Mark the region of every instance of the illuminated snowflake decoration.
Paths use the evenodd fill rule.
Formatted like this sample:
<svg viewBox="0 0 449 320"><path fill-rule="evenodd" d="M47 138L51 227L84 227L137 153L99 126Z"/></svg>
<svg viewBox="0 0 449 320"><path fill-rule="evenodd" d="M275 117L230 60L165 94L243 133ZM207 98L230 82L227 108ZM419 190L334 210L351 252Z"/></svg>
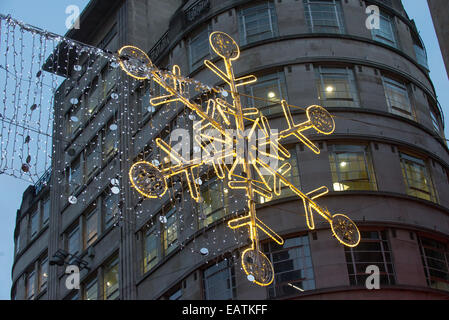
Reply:
<svg viewBox="0 0 449 320"><path fill-rule="evenodd" d="M257 217L255 198L262 197L269 201L274 194L279 196L283 187L287 187L303 201L308 229L315 230L314 213L318 213L330 223L334 235L344 246L355 247L360 241L360 233L354 222L346 216L341 214L332 215L328 210L319 206L315 200L328 193L328 188L324 186L306 194L294 186L287 178L292 166L287 162L276 168L269 164L270 160L284 161L290 157L289 151L280 142L287 137L294 136L316 154L321 153L318 147L304 135L305 131L312 129L321 134L330 135L336 130L333 118L323 107L314 105L307 108L306 113L308 120L302 123L295 124L287 101L281 101L287 128L279 133L273 133L267 120L257 108L245 108L242 104L238 88L257 81L256 76L250 75L239 78L234 77L233 62L240 57L239 45L228 35L221 32L215 32L210 35L210 44L215 53L221 58L224 64L224 71L207 59L204 65L225 82L231 95L232 103L220 98L209 100L206 108L190 100L184 92L186 79L182 77L178 66L174 66L172 72L168 74L156 68L145 53L136 47L126 46L119 50L120 63L123 70L132 77L139 80L152 79L165 90L166 94L150 99L153 106L177 102L181 103L193 111L200 119L194 126L194 139L208 156L202 159L185 159L166 142L158 138L156 144L172 161L172 165L159 168L149 162L141 161L134 164L130 169L129 176L132 186L143 196L149 198L161 198L167 190L167 179L181 174L187 182L191 196L197 203L201 200L197 174L203 165L212 165L218 179L227 180L230 189L244 190L247 201L247 212L242 215L227 222L231 229L248 228L251 245L242 252L242 266L249 279L260 286L268 286L273 282L274 276L273 264L260 250L259 232L263 232L279 245L283 245L284 240ZM225 151L215 146L217 142L225 147ZM268 146L271 153L265 152ZM231 128L234 134L229 134Z"/></svg>

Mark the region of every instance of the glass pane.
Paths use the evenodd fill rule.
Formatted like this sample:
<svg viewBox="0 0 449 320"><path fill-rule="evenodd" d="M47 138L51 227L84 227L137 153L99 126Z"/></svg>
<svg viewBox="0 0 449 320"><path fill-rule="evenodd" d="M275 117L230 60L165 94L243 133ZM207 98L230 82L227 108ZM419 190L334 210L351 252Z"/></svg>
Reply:
<svg viewBox="0 0 449 320"><path fill-rule="evenodd" d="M48 200L45 200L42 207L43 213L42 219L43 221L43 225L44 225L48 222L50 213L50 199L46 199Z"/></svg>
<svg viewBox="0 0 449 320"><path fill-rule="evenodd" d="M27 278L27 299L30 299L28 300L34 299L35 291L35 273L34 271L30 273Z"/></svg>
<svg viewBox="0 0 449 320"><path fill-rule="evenodd" d="M178 243L178 239L177 216L177 209L173 208L166 214L167 222L164 229L164 251L165 255L169 254L171 252L177 247Z"/></svg>
<svg viewBox="0 0 449 320"><path fill-rule="evenodd" d="M95 279L86 285L85 294L85 299L88 300L97 300L98 298L98 284L97 279Z"/></svg>
<svg viewBox="0 0 449 320"><path fill-rule="evenodd" d="M31 238L33 238L37 234L39 226L39 210L37 210L32 214L31 218L31 222L30 233Z"/></svg>
<svg viewBox="0 0 449 320"><path fill-rule="evenodd" d="M228 264L228 260L224 260L208 268L204 272L204 280L206 300L228 300L233 298L233 287L234 283L232 278L233 276L232 265Z"/></svg>
<svg viewBox="0 0 449 320"><path fill-rule="evenodd" d="M46 259L40 263L40 277L39 281L40 285L40 291L44 290L47 286L48 274L48 259Z"/></svg>
<svg viewBox="0 0 449 320"><path fill-rule="evenodd" d="M73 255L75 255L79 252L80 246L80 238L79 227L78 227L70 233L68 237L68 252Z"/></svg>
<svg viewBox="0 0 449 320"><path fill-rule="evenodd" d="M97 214L98 210L94 208L94 211L87 217L86 222L86 246L88 247L90 246L97 240L98 236L98 216Z"/></svg>
<svg viewBox="0 0 449 320"><path fill-rule="evenodd" d="M148 272L152 268L158 263L159 259L158 249L159 249L160 238L158 237L156 227L154 227L147 231L145 238L144 247L144 272Z"/></svg>
<svg viewBox="0 0 449 320"><path fill-rule="evenodd" d="M119 295L119 287L118 264L118 260L116 260L111 263L105 268L104 282L105 292L105 299L108 300L115 300Z"/></svg>

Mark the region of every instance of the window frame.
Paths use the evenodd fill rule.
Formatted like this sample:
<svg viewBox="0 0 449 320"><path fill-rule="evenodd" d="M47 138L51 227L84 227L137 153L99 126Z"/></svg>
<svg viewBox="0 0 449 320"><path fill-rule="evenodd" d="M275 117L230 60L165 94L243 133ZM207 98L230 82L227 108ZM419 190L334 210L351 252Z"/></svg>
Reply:
<svg viewBox="0 0 449 320"><path fill-rule="evenodd" d="M399 116L415 121L416 119L415 111L412 104L411 97L408 85L402 81L400 82L397 80L383 74L381 77L388 109L390 113ZM401 91L406 94L404 95L408 104L409 110L403 109L402 107L394 106L392 104L392 99L387 92L387 86L391 90L393 90L400 93Z"/></svg>
<svg viewBox="0 0 449 320"><path fill-rule="evenodd" d="M341 34L345 34L346 32L345 19L342 5L340 0L323 0L319 1L313 0L303 0L304 12L308 27L309 27L309 32L314 33L324 33ZM337 25L338 31L334 32L326 31L328 32L318 31L320 32L315 31L316 26L315 26L314 19L312 14L311 5L314 4L320 4L318 3L330 5L333 7L333 11L335 15L334 17ZM325 27L329 28L333 26L327 25L322 25L321 28Z"/></svg>
<svg viewBox="0 0 449 320"><path fill-rule="evenodd" d="M437 202L437 196L436 191L433 184L433 181L428 163L425 159L408 153L404 151L399 151L399 156L404 182L406 189L406 194L420 199L429 200L427 201ZM427 191L415 187L411 187L410 180L411 180L405 167L404 161L417 165L424 169L425 177L423 178L428 180L426 184L429 190ZM418 196L416 192L420 193L429 194L429 199L422 197ZM413 192L410 191L412 188Z"/></svg>
<svg viewBox="0 0 449 320"><path fill-rule="evenodd" d="M209 267L202 270L203 290L204 300L222 300L222 297L211 297L209 292L211 287L208 282L208 279L210 279L214 276L223 272L226 272L227 278L227 286L226 290L231 294L227 295L231 297L226 300L232 300L236 298L236 289L237 291L236 281L235 268L232 259L225 259L215 263ZM206 275L207 271L217 267L221 264L225 264L226 262L226 266L221 267L221 269L216 270L212 273L210 275Z"/></svg>
<svg viewBox="0 0 449 320"><path fill-rule="evenodd" d="M256 3L240 8L238 14L238 23L240 38L240 42L241 46L264 40L276 37L279 34L276 7L273 1L257 1ZM244 11L250 9L257 10L257 14L264 9L268 12L269 24L270 30L268 31L259 32L255 34L249 35L249 37L256 37L256 40L248 40L248 33L246 21L248 18ZM268 32L272 35L260 37L260 36ZM252 16L258 16L257 15Z"/></svg>

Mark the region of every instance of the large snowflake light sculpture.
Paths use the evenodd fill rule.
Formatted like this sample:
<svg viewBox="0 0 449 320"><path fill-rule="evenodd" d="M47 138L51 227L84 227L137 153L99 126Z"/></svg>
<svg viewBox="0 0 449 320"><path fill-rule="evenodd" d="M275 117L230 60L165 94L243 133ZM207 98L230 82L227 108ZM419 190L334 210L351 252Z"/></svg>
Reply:
<svg viewBox="0 0 449 320"><path fill-rule="evenodd" d="M156 143L172 160L172 166L158 168L149 162L141 161L134 164L130 169L129 176L132 186L142 195L148 198L160 198L168 190L167 179L176 175L183 175L187 182L191 196L196 202L200 201L200 194L198 182L198 169L204 165L212 165L218 179L227 179L229 188L244 190L247 201L247 213L240 217L228 221L228 226L233 229L248 228L251 244L242 254L242 266L249 279L261 286L269 286L274 278L273 265L260 249L259 232L263 232L280 245L284 243L283 239L257 217L255 198L259 196L269 200L275 195L280 195L283 186L292 190L303 202L308 229L315 229L314 213L317 213L329 222L334 235L342 244L351 247L357 246L360 240L360 233L354 222L346 216L341 214L332 215L328 210L318 205L315 200L329 192L324 186L306 194L290 183L286 175L292 168L287 162L275 169L269 163L268 159L274 159L282 162L290 157L288 150L279 143L287 137L294 136L315 153L320 154L320 149L302 133L307 130L313 129L322 134L328 135L333 133L335 126L333 118L323 107L314 105L307 108L307 121L299 124L295 124L287 101L281 101L288 128L276 134L272 132L268 121L257 108L244 108L237 88L256 82L257 78L253 74L236 79L232 63L240 57L240 49L234 40L227 34L220 32L215 32L210 35L210 44L215 53L224 61L224 71L207 59L204 63L207 67L226 83L231 94L232 104L220 98L209 100L206 110L200 105L190 100L184 92L184 79L181 75L179 67L175 66L169 75L156 68L145 53L136 47L126 46L119 50L121 68L133 78L141 80L152 79L166 91L165 95L150 99L153 106L177 102L184 104L201 118L194 126L194 139L208 156L202 159L185 159L163 140L156 138ZM215 147L217 141L227 147L225 152ZM234 135L229 135L229 129L233 129ZM270 147L271 153L266 153L266 147ZM266 180L267 175L272 178Z"/></svg>

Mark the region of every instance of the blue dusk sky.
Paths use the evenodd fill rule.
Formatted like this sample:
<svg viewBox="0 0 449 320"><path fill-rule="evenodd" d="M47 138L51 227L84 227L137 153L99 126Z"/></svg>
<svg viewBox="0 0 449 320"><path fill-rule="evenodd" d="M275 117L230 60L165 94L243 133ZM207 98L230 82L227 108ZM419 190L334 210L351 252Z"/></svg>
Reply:
<svg viewBox="0 0 449 320"><path fill-rule="evenodd" d="M10 299L11 277L11 270L13 259L13 252L14 248L13 235L15 225L16 211L20 207L23 191L29 186L26 182L4 175L0 175L0 202L1 206L0 217L0 299ZM68 5L78 5L82 12L89 0L0 0L0 14L10 14L14 18L49 31L62 35L67 32L65 22L68 15L65 12ZM427 4L427 0L403 0L404 5L411 19L414 19L427 48L431 78L435 86L438 97L446 117L446 136L449 136L449 82L429 10Z"/></svg>

